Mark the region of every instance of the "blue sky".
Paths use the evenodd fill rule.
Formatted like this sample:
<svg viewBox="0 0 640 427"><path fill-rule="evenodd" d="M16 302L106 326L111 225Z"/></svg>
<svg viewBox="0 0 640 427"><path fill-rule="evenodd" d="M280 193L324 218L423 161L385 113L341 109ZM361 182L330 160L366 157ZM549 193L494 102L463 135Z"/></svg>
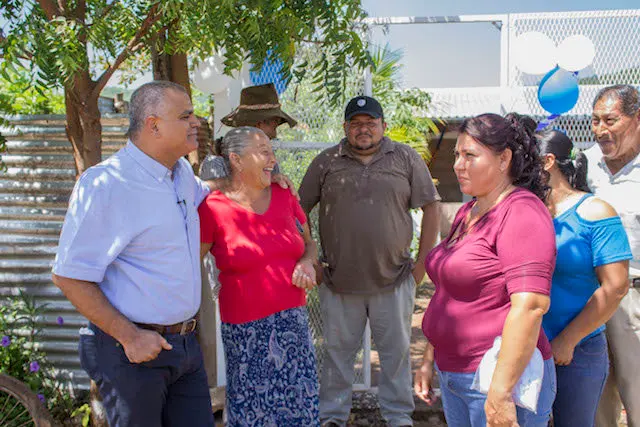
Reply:
<svg viewBox="0 0 640 427"><path fill-rule="evenodd" d="M388 34L383 36L380 30L374 32L373 41L383 44L387 41L393 49L402 49L404 53L403 64L403 80L405 86L429 88L438 87L499 86L500 42L500 31L489 23L473 24L435 24L392 26ZM515 13L598 10L609 9L630 9L640 7L640 0L611 0L604 2L589 0L452 0L445 1L416 0L363 0L363 5L371 17L394 16L426 16Z"/></svg>

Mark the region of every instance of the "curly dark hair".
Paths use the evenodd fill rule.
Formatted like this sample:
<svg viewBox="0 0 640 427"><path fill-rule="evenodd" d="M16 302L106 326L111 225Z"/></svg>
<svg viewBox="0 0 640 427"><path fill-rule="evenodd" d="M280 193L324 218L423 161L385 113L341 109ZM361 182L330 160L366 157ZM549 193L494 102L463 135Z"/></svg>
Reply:
<svg viewBox="0 0 640 427"><path fill-rule="evenodd" d="M550 190L546 182L548 173L544 170L536 144L535 132L537 125L533 118L515 113L510 113L505 116L491 113L486 113L471 118L465 119L459 128L459 132L470 136L477 141L499 154L508 149L513 153L509 172L513 185L527 189L532 192L544 202Z"/></svg>

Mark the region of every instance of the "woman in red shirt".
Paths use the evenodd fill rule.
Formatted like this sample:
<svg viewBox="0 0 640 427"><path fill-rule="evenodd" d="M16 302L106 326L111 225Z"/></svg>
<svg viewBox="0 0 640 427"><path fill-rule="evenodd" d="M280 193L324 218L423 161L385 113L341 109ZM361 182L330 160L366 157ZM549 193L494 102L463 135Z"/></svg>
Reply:
<svg viewBox="0 0 640 427"><path fill-rule="evenodd" d="M219 270L221 328L227 366L226 409L229 426L248 425L319 425L318 408L318 383L315 353L308 322L305 290L316 285L313 265L318 256L303 211L290 191L270 182L275 159L269 138L257 128L240 127L229 131L219 143L218 150L231 174L223 190L211 193L199 208L201 223L201 257L211 251Z"/></svg>
<svg viewBox="0 0 640 427"><path fill-rule="evenodd" d="M555 236L551 218L543 201L548 191L533 136L536 124L532 119L511 113L505 117L494 114L485 114L463 121L456 145L454 169L462 192L475 197L458 211L449 236L429 253L426 263L427 271L436 288L423 320L423 330L428 342L422 365L417 372L414 383L416 393L430 404L433 399L431 392L434 363L439 375L444 410L449 427L504 426L547 427L555 394L555 372L550 345L541 327L542 316L548 310L551 278L555 262ZM513 405L512 392L537 346L545 361L544 376L536 413ZM488 396L471 388L475 372L482 358L498 336L502 336L502 343Z"/></svg>

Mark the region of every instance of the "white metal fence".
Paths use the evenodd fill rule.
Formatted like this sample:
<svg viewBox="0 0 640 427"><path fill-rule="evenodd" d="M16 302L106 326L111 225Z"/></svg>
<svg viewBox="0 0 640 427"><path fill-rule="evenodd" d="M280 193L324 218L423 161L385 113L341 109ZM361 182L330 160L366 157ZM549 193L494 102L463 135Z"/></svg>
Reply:
<svg viewBox="0 0 640 427"><path fill-rule="evenodd" d="M590 127L591 106L597 91L606 86L620 84L640 85L640 9L632 10L593 11L558 13L518 14L510 15L508 22L509 42L524 32L535 31L546 33L557 45L567 37L577 34L585 35L595 44L596 55L591 66L580 72L580 95L577 105L569 112L557 119L553 126L566 130L568 135L584 149L593 143L593 139ZM531 87L536 88L542 76L531 76L521 73L510 59L513 55L513 47L510 43L507 58L503 58L508 68L508 84L510 88ZM535 89L523 91L525 104L528 111L534 114L545 115L538 102Z"/></svg>

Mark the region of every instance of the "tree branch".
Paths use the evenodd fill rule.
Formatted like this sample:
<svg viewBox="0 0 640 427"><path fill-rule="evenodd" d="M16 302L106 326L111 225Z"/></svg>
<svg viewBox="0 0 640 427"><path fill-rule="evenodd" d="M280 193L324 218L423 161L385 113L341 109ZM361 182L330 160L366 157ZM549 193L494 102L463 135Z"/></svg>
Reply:
<svg viewBox="0 0 640 427"><path fill-rule="evenodd" d="M33 60L33 53L25 51L23 51L21 55L15 56L19 59L27 60L29 61ZM3 43L6 41L6 37L4 35L0 34L0 47L2 47ZM4 53L0 53L0 59L4 59Z"/></svg>
<svg viewBox="0 0 640 427"><path fill-rule="evenodd" d="M76 16L81 20L83 24L86 20L86 2L83 0L78 0L76 8Z"/></svg>
<svg viewBox="0 0 640 427"><path fill-rule="evenodd" d="M101 14L98 18L93 20L93 22L95 22L103 19L106 18L106 17L113 8L118 1L119 0L116 0L111 3L107 5L106 6L103 10Z"/></svg>
<svg viewBox="0 0 640 427"><path fill-rule="evenodd" d="M37 0L40 6L44 12L48 20L51 20L57 16L61 16L63 15L61 11L53 0Z"/></svg>
<svg viewBox="0 0 640 427"><path fill-rule="evenodd" d="M97 80L92 95L97 97L113 74L126 59L133 53L140 49L140 43L142 38L147 34L149 30L161 17L157 12L159 4L157 3L151 7L147 16L139 29L116 58L114 62Z"/></svg>
<svg viewBox="0 0 640 427"><path fill-rule="evenodd" d="M66 13L67 9L67 4L66 0L59 0L57 1L59 10L64 14Z"/></svg>

